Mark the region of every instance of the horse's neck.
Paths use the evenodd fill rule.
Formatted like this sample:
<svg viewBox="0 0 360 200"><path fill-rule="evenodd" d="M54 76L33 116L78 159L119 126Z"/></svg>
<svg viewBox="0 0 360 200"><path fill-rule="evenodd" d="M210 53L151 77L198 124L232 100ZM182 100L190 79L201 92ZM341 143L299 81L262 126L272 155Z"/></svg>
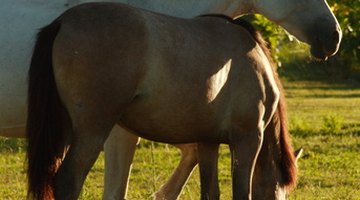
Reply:
<svg viewBox="0 0 360 200"><path fill-rule="evenodd" d="M180 17L192 17L204 14L214 13L223 14L233 17L242 15L247 14L252 10L250 0L180 0L182 1L176 0L107 0L113 2L120 2L137 7L153 11ZM100 0L66 0L68 5L72 6L77 5L81 3L98 1Z"/></svg>

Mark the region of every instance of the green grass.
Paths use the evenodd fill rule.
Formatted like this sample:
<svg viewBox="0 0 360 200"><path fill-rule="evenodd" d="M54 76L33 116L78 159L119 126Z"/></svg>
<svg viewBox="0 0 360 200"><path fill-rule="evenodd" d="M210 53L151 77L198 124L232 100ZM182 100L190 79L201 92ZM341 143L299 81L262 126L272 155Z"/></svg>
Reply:
<svg viewBox="0 0 360 200"><path fill-rule="evenodd" d="M308 81L302 82L297 81L295 82L287 82L285 85L289 110L290 126L293 137L293 142L296 147L302 147L306 150L303 158L299 161L300 175L298 186L292 195L292 199L360 199L360 161L359 157L360 147L360 86L354 83L347 83L333 84L329 83Z"/></svg>
<svg viewBox="0 0 360 200"><path fill-rule="evenodd" d="M299 162L300 174L298 185L291 195L291 199L326 199L330 200L337 199L348 199L355 200L360 199L360 84L352 82L339 82L335 84L328 81L309 81L289 80L284 83L286 92L293 143L296 148L303 147L305 151ZM128 195L128 199L150 199L151 195L165 182L178 162L180 156L178 150L169 145L153 143L143 140L138 147L134 160ZM24 142L19 140L0 138L0 199L25 199L26 193L26 179L24 171ZM90 172L80 199L101 199L103 185L102 181L103 175L103 154L101 154L97 162ZM231 199L231 183L229 151L223 144L221 149L219 177L222 195L220 199ZM198 169L196 169L184 190L180 199L198 199L199 193Z"/></svg>

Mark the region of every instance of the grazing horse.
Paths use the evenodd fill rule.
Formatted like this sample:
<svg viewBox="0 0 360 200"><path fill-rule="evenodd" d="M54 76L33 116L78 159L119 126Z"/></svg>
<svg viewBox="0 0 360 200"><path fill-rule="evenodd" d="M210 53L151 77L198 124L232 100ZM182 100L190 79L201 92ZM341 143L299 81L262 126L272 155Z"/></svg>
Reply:
<svg viewBox="0 0 360 200"><path fill-rule="evenodd" d="M293 158L290 154L292 148L288 140L287 116L285 106L285 100L283 95L281 95L279 100L280 104L271 124L265 128L263 147L260 152L255 168L254 175L254 186L256 189L253 195L253 199L286 199L287 196L296 183L296 170L294 167L294 163ZM183 187L194 168L198 164L197 149L197 144L181 144L176 146L181 149L182 156L179 165L175 170L168 182L163 185L160 190L154 194L154 199L177 199ZM246 28L260 46L270 61L272 56L266 46L266 44L259 33L249 24L237 17L233 22ZM280 90L280 94L283 94L282 85L275 72L275 79ZM303 149L302 148L294 152L297 161L302 153ZM274 187L280 185L282 187Z"/></svg>
<svg viewBox="0 0 360 200"><path fill-rule="evenodd" d="M201 182L201 199L219 199L219 193L217 175L217 163L218 147L220 143L229 144L232 157L233 199L251 199L253 187L252 181L257 158L262 146L266 126L271 133L264 144L266 164L281 173L274 173L275 181L271 188L273 193L279 188L294 185L296 179L295 159L288 141L283 122L283 99L279 102L280 96L278 79L266 52L248 31L231 20L217 17L202 17L191 19L176 18L134 8L123 4L105 3L93 3L79 6L67 11L40 32L36 42L29 72L29 87L27 132L28 142L27 153L28 163L29 195L38 199L76 199L88 172L95 161L112 127L116 124L142 137L161 142L172 143L197 143ZM262 186L268 183L269 178L256 177L255 181ZM275 151L277 146L282 151ZM267 158L275 162L268 162Z"/></svg>
<svg viewBox="0 0 360 200"><path fill-rule="evenodd" d="M19 137L24 136L25 119L26 79L26 72L30 59L33 36L38 28L43 26L48 23L56 16L70 7L82 3L90 1L88 0L59 0L55 1L45 0L2 0L0 10L0 47L0 98L0 135L10 137ZM283 27L289 32L301 40L311 45L311 52L316 57L324 59L335 54L338 49L342 34L337 21L330 9L325 0L311 0L305 1L290 0L263 1L245 0L233 0L229 1L221 0L184 0L180 1L168 0L107 0L114 2L123 2L138 7L182 17L193 17L201 14L210 13L219 13L234 17L252 13L259 13Z"/></svg>
<svg viewBox="0 0 360 200"><path fill-rule="evenodd" d="M31 51L33 33L38 28L44 25L61 12L68 8L89 0L59 0L55 1L43 0L3 0L0 9L0 21L2 25L0 29L0 71L0 135L10 137L24 137L24 132L26 107L25 103L26 95L26 73ZM297 37L311 45L313 56L322 55L331 56L336 52L341 38L341 32L338 24L325 1L312 0L305 3L296 0L288 1L283 0L271 1L255 1L235 0L231 1L217 0L186 0L180 1L158 0L133 0L129 1L121 0L107 0L115 2L122 2L147 9L178 16L189 17L206 13L222 13L233 17L250 13L259 13L282 26ZM111 198L117 195L121 200L125 194L129 167L134 153L137 136L130 134L125 130L116 126L105 144L106 176L104 198ZM188 150L188 145L181 145L184 161L189 160L189 153L194 151ZM112 187L115 181L121 181L122 187ZM123 148L113 148L119 146Z"/></svg>

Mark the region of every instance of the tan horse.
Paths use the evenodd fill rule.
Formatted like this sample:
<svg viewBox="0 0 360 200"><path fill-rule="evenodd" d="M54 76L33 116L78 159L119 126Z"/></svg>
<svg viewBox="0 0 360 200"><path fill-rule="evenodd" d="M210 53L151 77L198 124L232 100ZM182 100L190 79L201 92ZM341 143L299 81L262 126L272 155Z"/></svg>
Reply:
<svg viewBox="0 0 360 200"><path fill-rule="evenodd" d="M253 194L255 199L258 195L282 196L283 187L294 185L296 178L295 161L284 125L284 101L279 93L279 85L266 52L247 30L228 19L209 17L182 19L161 15L120 4L103 3L82 5L68 11L40 32L36 44L29 73L29 99L27 131L28 141L28 161L29 195L39 199L50 199L54 194L56 199L76 199L88 172L95 161L111 128L117 124L145 138L157 141L171 143L182 143L197 142L201 180L201 189L202 199L218 199L219 195L217 176L217 150L220 143L230 144L232 158L233 190L234 199L250 199ZM265 157L257 163L266 163L262 166L270 170L272 177L267 177L267 172L260 167L252 184L255 165L264 137L263 132L267 125L263 149ZM67 141L71 145L63 162L61 161L67 149ZM256 190L270 191L269 194L257 193Z"/></svg>
<svg viewBox="0 0 360 200"><path fill-rule="evenodd" d="M47 0L2 0L0 8L0 22L3 26L0 32L0 82L0 135L10 137L25 137L26 89L26 73L30 57L35 30L47 24L57 15L72 6L89 1L90 0L59 0L55 1ZM296 37L312 46L312 52L314 56L328 57L335 53L341 38L341 32L337 22L325 0L311 0L307 1L287 0L268 1L263 0L184 0L106 0L114 2L123 2L134 6L180 17L193 17L200 14L209 13L222 13L234 17L255 12L263 15L286 29ZM104 199L124 199L129 168L134 153L137 136L130 134L116 125L105 144L106 167ZM164 185L182 185L188 174L179 174L184 177L179 179L177 173L176 178ZM182 144L181 149L186 149L182 152L185 157L183 161L189 161L191 156L187 154L192 151ZM178 172L186 172L182 167L188 167L186 162L181 162Z"/></svg>

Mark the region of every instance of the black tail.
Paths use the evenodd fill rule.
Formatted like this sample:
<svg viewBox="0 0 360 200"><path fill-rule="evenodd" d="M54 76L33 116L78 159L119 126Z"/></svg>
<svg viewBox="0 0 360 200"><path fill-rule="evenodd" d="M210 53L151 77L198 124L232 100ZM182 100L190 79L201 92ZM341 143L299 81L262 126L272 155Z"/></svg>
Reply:
<svg viewBox="0 0 360 200"><path fill-rule="evenodd" d="M38 34L32 57L29 73L27 130L26 131L28 141L27 152L28 198L41 199L53 199L53 178L63 157L65 147L64 136L64 108L58 94L54 78L52 63L52 49L54 40L60 29L60 22L54 21L53 23L43 28Z"/></svg>

